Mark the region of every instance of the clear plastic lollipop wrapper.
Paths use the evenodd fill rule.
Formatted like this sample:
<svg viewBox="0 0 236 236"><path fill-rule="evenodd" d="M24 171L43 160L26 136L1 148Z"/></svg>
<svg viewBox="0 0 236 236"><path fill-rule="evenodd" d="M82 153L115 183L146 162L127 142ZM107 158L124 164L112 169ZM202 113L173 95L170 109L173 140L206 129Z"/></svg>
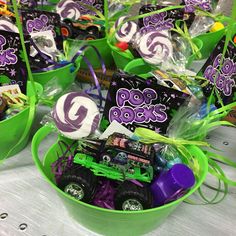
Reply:
<svg viewBox="0 0 236 236"><path fill-rule="evenodd" d="M52 127L62 135L70 139L74 140L78 140L85 137L92 136L100 136L100 131L98 130L100 119L100 115L99 110L95 102L86 93L82 92L70 92L61 96L57 101L53 107L51 113L44 117L42 124Z"/></svg>
<svg viewBox="0 0 236 236"><path fill-rule="evenodd" d="M188 59L191 55L193 53L190 45L187 39L186 39L182 37L177 34L176 34L172 36L173 54L172 58L173 66L174 64L173 70L177 72L178 73L184 73L186 70L186 64L188 63Z"/></svg>
<svg viewBox="0 0 236 236"><path fill-rule="evenodd" d="M136 35L136 39L134 44L136 49L145 62L155 66L158 66L170 63L170 61L173 56L173 45L169 34L168 31L161 31L159 32L155 31L151 31L146 33Z"/></svg>
<svg viewBox="0 0 236 236"><path fill-rule="evenodd" d="M213 18L206 16L198 16L200 15L196 16L194 21L191 26L190 25L189 32L191 37L197 37L199 35L203 34L207 32L211 29L215 22L213 19Z"/></svg>
<svg viewBox="0 0 236 236"><path fill-rule="evenodd" d="M128 20L128 16L122 16L115 22L115 26L114 26L117 31L115 34L115 38L120 42L124 42L128 43L132 42L133 38L136 34L138 30L138 25L133 21L126 21Z"/></svg>
<svg viewBox="0 0 236 236"><path fill-rule="evenodd" d="M215 23L215 21L212 17L208 16L201 15L201 11L199 14L197 14L192 24L189 29L189 33L191 37L196 37L209 31L210 30L211 30ZM213 1L217 3L216 7L213 6L216 5L212 3L212 14L218 14L222 12L222 9L224 9L225 1L221 1ZM221 28L224 27L221 23L219 23Z"/></svg>

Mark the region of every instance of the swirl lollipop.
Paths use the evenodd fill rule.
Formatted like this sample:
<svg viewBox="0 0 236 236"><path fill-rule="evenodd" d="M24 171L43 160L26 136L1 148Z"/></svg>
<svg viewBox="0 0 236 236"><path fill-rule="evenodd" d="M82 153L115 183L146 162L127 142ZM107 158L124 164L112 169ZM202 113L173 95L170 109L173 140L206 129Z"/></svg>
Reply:
<svg viewBox="0 0 236 236"><path fill-rule="evenodd" d="M6 19L2 18L1 20L0 18L0 30L4 30L5 31L18 33L19 31L17 27L10 21Z"/></svg>
<svg viewBox="0 0 236 236"><path fill-rule="evenodd" d="M76 2L72 0L63 0L59 2L56 7L56 12L60 15L61 19L63 19L68 18L73 20L77 20L79 19L81 15L80 8L81 8L79 4Z"/></svg>
<svg viewBox="0 0 236 236"><path fill-rule="evenodd" d="M157 31L152 31L140 37L137 43L138 51L141 57L148 63L155 65L157 65L161 63L166 61L173 56L173 47L171 42L167 35L165 33L155 32Z"/></svg>
<svg viewBox="0 0 236 236"><path fill-rule="evenodd" d="M90 97L83 93L75 92L71 92L66 94L59 98L52 112L52 116L57 127L60 132L65 136L71 139L75 139L76 140L80 138L89 136L90 134L94 133L98 126L99 122L99 112L97 106L90 98Z"/></svg>
<svg viewBox="0 0 236 236"><path fill-rule="evenodd" d="M116 39L121 42L125 42L128 43L132 40L134 36L137 32L138 28L137 24L134 22L130 21L125 23L121 26L121 27L117 32L115 35ZM117 29L127 18L126 16L122 16L116 21L115 25L115 29Z"/></svg>

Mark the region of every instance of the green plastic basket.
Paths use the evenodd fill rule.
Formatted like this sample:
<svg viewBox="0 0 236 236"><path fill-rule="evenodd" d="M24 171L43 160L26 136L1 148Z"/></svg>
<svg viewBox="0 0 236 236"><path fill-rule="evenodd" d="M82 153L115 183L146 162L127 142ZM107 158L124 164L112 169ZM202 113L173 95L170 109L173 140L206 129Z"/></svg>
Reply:
<svg viewBox="0 0 236 236"><path fill-rule="evenodd" d="M30 128L28 131L25 135L21 142L19 142L23 135L27 125L30 108L28 106L27 108L23 110L19 113L6 120L0 121L0 160L2 160L6 158L14 155L21 151L26 145L28 141L30 133ZM30 82L28 82L27 91L27 95L30 97L34 95L32 87ZM38 95L42 94L43 89L41 85L37 83L35 83L36 90ZM35 111L35 107L36 105L34 103L34 111ZM32 124L31 122L30 127ZM34 113L35 116L35 112Z"/></svg>
<svg viewBox="0 0 236 236"><path fill-rule="evenodd" d="M142 58L135 58L131 52L129 51L131 50L121 51L120 49L108 42L108 44L112 51L112 55L117 68L119 69L126 70L128 73L127 68L133 67L135 64L135 62L140 63L142 60L142 64L143 65L139 64L136 74L132 68L132 72L130 70L130 74L131 73L139 75L143 75L145 77L148 75L144 75L148 72L151 71L151 67L147 62L146 64ZM191 55L188 59L188 61L186 67L189 67L194 60L197 59L196 53L200 51L201 51L202 47L203 47L203 43L200 39L196 38L192 40L198 47L199 50L194 54Z"/></svg>
<svg viewBox="0 0 236 236"><path fill-rule="evenodd" d="M111 50L111 53L114 60L115 64L117 68L123 70L127 64L134 60L134 56L133 55L130 51L130 50L121 51L120 49L113 45L108 41L108 44Z"/></svg>
<svg viewBox="0 0 236 236"><path fill-rule="evenodd" d="M224 35L225 35L226 28L223 29L215 32L203 34L196 37L195 39L197 39L201 40L203 44L201 49L200 51L202 55L202 59L205 59L209 57L211 53L214 49L217 44L223 36Z"/></svg>
<svg viewBox="0 0 236 236"><path fill-rule="evenodd" d="M63 90L70 86L74 81L76 77L78 71L80 67L80 63L82 59L82 56L81 56L77 58L75 64L71 63L59 68L45 72L33 73L33 78L36 82L41 84L43 86L52 79L56 79L55 83L59 85Z"/></svg>
<svg viewBox="0 0 236 236"><path fill-rule="evenodd" d="M68 39L67 41L69 45L69 47L72 43L74 44L75 42L78 46L81 45L90 45L96 47L102 58L106 66L106 67L110 68L114 63L111 53L111 50L107 42L107 38L106 37L104 38L93 40L76 40ZM89 47L91 48L86 49L85 54L85 56L89 61L95 70L101 68L101 62L97 56L93 48ZM82 60L80 68L84 69L88 68L87 64L83 61Z"/></svg>
<svg viewBox="0 0 236 236"><path fill-rule="evenodd" d="M59 189L55 184L53 175L51 172L51 165L57 158L57 152L61 155L61 150L56 143L49 149L41 162L39 158L39 146L46 136L52 132L50 127L44 126L35 135L32 142L32 153L35 164L40 172L51 186L55 190L66 206L71 216L88 229L103 235L121 236L130 235L141 235L149 232L153 230L163 223L167 216L172 213L177 206L198 189L205 179L208 171L208 165L207 158L199 148L195 146L189 146L188 149L191 154L195 157L199 164L199 177L194 187L183 197L175 201L160 207L142 211L134 212L129 212L110 210L101 208L84 203L73 198Z"/></svg>
<svg viewBox="0 0 236 236"><path fill-rule="evenodd" d="M150 73L153 70L151 66L145 62L142 58L137 58L139 59L135 59L130 62L125 66L124 71L130 73L130 74L134 74L139 76L145 79L149 77L150 77L149 71Z"/></svg>
<svg viewBox="0 0 236 236"><path fill-rule="evenodd" d="M229 29L229 26L227 26L223 29L215 32L212 32L200 35L196 37L196 38L201 40L203 43L203 45L200 52L201 52L203 60L204 58L208 58L218 43L225 34L226 36L227 31L232 29ZM236 23L234 23L232 30L232 38L236 33ZM223 18L229 20L227 21L231 21L233 20L227 17L225 17Z"/></svg>

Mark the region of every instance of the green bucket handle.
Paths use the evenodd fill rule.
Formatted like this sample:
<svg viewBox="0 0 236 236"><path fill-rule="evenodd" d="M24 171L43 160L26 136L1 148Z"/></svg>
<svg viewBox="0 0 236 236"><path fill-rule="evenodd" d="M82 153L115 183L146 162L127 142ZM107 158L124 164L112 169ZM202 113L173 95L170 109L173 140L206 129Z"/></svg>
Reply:
<svg viewBox="0 0 236 236"><path fill-rule="evenodd" d="M36 110L36 106L35 106L37 99L37 93L30 66L26 50L25 45L24 37L21 22L20 24L20 19L17 5L16 0L13 0L13 6L16 19L16 23L19 31L20 39L24 55L25 59L26 66L29 78L30 78L31 83L33 91L32 95L29 100L29 113L27 123L23 133L19 141L11 148L7 154L3 159L3 160L7 158L12 152L15 148L23 142L27 136L33 123L34 118ZM6 77L2 77L4 81L5 80L8 79Z"/></svg>
<svg viewBox="0 0 236 236"><path fill-rule="evenodd" d="M40 144L46 136L47 137L51 132L52 134L53 128L49 126L43 126L43 127L39 129L34 137L33 137L31 146L32 156L35 163L38 168L43 176L47 179L46 180L50 182L50 181L46 174L45 174L43 170L43 166L41 162L38 154L39 152L39 146Z"/></svg>

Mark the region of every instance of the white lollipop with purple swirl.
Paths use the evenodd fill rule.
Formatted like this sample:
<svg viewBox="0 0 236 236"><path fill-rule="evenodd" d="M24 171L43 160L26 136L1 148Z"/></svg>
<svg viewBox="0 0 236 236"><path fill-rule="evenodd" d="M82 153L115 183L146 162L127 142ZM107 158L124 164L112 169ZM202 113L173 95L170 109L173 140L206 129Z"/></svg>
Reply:
<svg viewBox="0 0 236 236"><path fill-rule="evenodd" d="M56 11L60 16L62 20L68 18L74 20L78 20L81 16L80 8L81 8L79 4L75 1L71 0L62 0L57 4L56 9Z"/></svg>
<svg viewBox="0 0 236 236"><path fill-rule="evenodd" d="M95 132L98 127L99 123L99 111L97 106L93 100L89 96L84 93L80 92L71 92L66 94L59 98L57 102L52 111L52 116L57 127L60 133L69 138L76 140L81 138L86 137Z"/></svg>
<svg viewBox="0 0 236 236"><path fill-rule="evenodd" d="M146 62L155 65L161 64L160 63L168 61L173 55L173 48L172 43L168 36L164 33L155 31L151 31L146 34L140 36L140 37L136 43L136 44L138 48L137 49L140 55Z"/></svg>
<svg viewBox="0 0 236 236"><path fill-rule="evenodd" d="M129 21L123 24L124 21L128 19L127 18L126 16L122 16L116 21L115 25L115 29L119 28L119 29L115 35L116 39L121 42L125 42L128 43L132 40L134 36L137 32L138 31L138 27L136 23L131 21ZM122 25L121 27L119 26Z"/></svg>
<svg viewBox="0 0 236 236"><path fill-rule="evenodd" d="M18 33L19 31L15 24L10 21L10 20L2 18L1 20L0 18L0 30L4 30L5 31Z"/></svg>

